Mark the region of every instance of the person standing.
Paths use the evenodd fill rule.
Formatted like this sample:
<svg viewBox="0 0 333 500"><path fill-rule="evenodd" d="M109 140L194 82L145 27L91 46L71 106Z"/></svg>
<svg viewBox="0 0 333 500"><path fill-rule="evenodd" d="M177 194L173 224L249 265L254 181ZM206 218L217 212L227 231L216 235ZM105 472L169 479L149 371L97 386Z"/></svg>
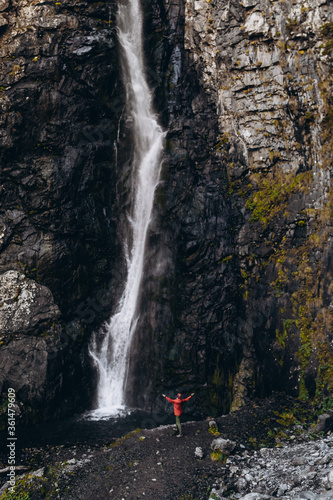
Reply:
<svg viewBox="0 0 333 500"><path fill-rule="evenodd" d="M176 425L178 429L179 433L176 437L181 437L183 436L181 427L180 418L183 412L183 403L189 401L189 399L195 394L193 393L188 397L183 399L181 393L177 393L177 399L172 399L163 394L162 395L166 400L173 404L175 417L176 417Z"/></svg>

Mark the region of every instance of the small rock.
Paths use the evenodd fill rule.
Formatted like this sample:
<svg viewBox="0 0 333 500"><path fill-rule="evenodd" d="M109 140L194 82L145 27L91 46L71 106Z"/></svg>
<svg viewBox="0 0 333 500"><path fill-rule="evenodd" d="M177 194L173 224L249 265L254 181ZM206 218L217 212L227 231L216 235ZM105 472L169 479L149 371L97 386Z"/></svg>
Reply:
<svg viewBox="0 0 333 500"><path fill-rule="evenodd" d="M236 484L238 492L243 492L246 488L248 484L248 481L244 478L246 477L241 477L237 480Z"/></svg>
<svg viewBox="0 0 333 500"><path fill-rule="evenodd" d="M221 500L223 499L223 495L222 497L219 492L214 488L212 488L210 495L208 500Z"/></svg>
<svg viewBox="0 0 333 500"><path fill-rule="evenodd" d="M30 473L30 475L37 477L42 477L44 474L45 468L41 468L37 470Z"/></svg>
<svg viewBox="0 0 333 500"><path fill-rule="evenodd" d="M332 469L328 472L327 477L327 483L330 488L333 488L333 469Z"/></svg>
<svg viewBox="0 0 333 500"><path fill-rule="evenodd" d="M244 496L239 499L241 500L269 500L272 498L268 495L262 494L254 492L250 493L249 493Z"/></svg>
<svg viewBox="0 0 333 500"><path fill-rule="evenodd" d="M294 466L299 466L307 464L307 461L305 457L295 457L291 460L291 464Z"/></svg>
<svg viewBox="0 0 333 500"><path fill-rule="evenodd" d="M6 26L8 23L8 19L6 15L5 14L1 14L0 17L0 26Z"/></svg>
<svg viewBox="0 0 333 500"><path fill-rule="evenodd" d="M241 3L242 6L246 8L250 8L255 6L256 4L257 6L258 0L243 0Z"/></svg>
<svg viewBox="0 0 333 500"><path fill-rule="evenodd" d="M284 495L287 490L288 492L288 488L289 489L287 484L281 484L278 489L277 493L277 497L280 497Z"/></svg>
<svg viewBox="0 0 333 500"><path fill-rule="evenodd" d="M201 447L196 447L195 452L195 457L199 459L202 459L204 455L203 452L203 451Z"/></svg>
<svg viewBox="0 0 333 500"><path fill-rule="evenodd" d="M326 455L322 456L324 457L319 457L319 458L315 460L315 464L324 465L328 464L331 460L330 456Z"/></svg>

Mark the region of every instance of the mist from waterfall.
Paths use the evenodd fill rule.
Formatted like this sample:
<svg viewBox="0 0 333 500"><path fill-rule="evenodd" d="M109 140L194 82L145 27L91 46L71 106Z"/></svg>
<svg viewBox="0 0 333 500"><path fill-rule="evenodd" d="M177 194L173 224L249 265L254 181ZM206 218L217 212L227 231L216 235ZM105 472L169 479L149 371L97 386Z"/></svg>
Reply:
<svg viewBox="0 0 333 500"><path fill-rule="evenodd" d="M143 53L142 14L138 0L128 0L119 6L118 15L118 35L122 51L123 75L127 98L127 105L133 120L134 151L133 155L132 172L131 213L128 217L128 236L123 245L127 264L127 275L123 293L120 299L116 312L103 327L104 337L101 345L97 345L96 338L92 341L89 352L98 371L97 408L94 413L101 416L115 414L125 406L125 392L131 341L136 328L139 313L137 307L144 264L146 237L151 218L155 190L159 181L164 133L158 123L152 108L152 96L146 80Z"/></svg>

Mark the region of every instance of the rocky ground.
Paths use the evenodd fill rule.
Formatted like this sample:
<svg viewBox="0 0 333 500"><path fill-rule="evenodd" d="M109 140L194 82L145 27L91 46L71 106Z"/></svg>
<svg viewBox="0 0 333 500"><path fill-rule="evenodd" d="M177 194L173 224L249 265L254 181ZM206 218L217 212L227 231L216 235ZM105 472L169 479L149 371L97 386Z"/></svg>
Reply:
<svg viewBox="0 0 333 500"><path fill-rule="evenodd" d="M214 436L208 420L183 424L184 437L178 439L172 426L168 425L148 430L138 429L104 446L47 446L42 449L25 449L20 462L29 469L16 481L16 496L5 494L5 486L0 490L1 500L22 498L23 492L29 500L46 498L67 500L96 498L97 499L132 500L136 499L195 500L230 498L253 500L265 500L276 497L283 499L326 500L333 498L333 434L321 432L309 423L309 408L282 395L277 395L267 400L252 402L239 411L215 419L219 434ZM217 451L212 454L211 441L220 438L228 439L235 442L235 448L229 456Z"/></svg>

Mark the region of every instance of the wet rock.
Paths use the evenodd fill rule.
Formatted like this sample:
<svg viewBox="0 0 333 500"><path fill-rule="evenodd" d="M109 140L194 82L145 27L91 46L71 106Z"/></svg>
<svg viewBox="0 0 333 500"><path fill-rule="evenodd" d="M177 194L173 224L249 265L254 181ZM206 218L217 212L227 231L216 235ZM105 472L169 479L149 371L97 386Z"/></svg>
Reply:
<svg viewBox="0 0 333 500"><path fill-rule="evenodd" d="M6 15L4 14L0 14L0 27L2 27L8 25L8 19Z"/></svg>
<svg viewBox="0 0 333 500"><path fill-rule="evenodd" d="M6 244L9 238L11 233L5 221L0 219L0 249Z"/></svg>
<svg viewBox="0 0 333 500"><path fill-rule="evenodd" d="M20 338L2 346L0 353L0 358L2 367L0 379L0 390L4 385L15 388L17 394L20 401L26 403L30 402L31 404L44 398L48 379L48 351L52 350L52 342L44 338L39 338L22 335ZM28 415L19 415L22 417L28 417ZM51 387L49 396L52 396Z"/></svg>
<svg viewBox="0 0 333 500"><path fill-rule="evenodd" d="M299 500L316 500L317 496L317 495L312 492L308 491L302 491L299 495Z"/></svg>

